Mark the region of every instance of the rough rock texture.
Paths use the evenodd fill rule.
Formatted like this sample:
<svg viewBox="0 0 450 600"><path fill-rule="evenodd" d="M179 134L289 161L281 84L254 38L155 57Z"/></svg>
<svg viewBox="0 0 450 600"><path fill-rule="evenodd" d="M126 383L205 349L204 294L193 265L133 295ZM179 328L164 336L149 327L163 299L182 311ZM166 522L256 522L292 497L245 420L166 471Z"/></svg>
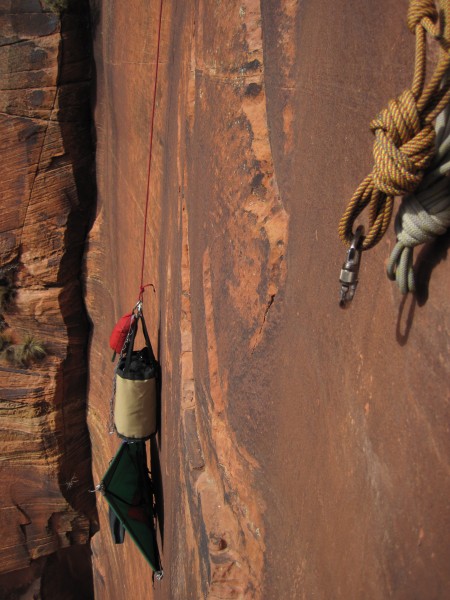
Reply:
<svg viewBox="0 0 450 600"><path fill-rule="evenodd" d="M1 0L0 5L0 136L2 140L0 190L0 278L10 280L14 294L9 305L2 309L2 327L7 326L14 342L20 342L28 332L44 341L48 355L44 360L27 368L0 361L0 468L2 484L0 498L0 592L1 598L18 597L22 593L40 593L43 598L74 598L74 584L89 598L93 594L88 540L96 524L95 504L88 490L92 485L89 438L86 423L86 349L89 328L82 299L80 270L85 238L94 207L95 195L89 97L91 57L87 5L82 3L61 20L58 14L43 10L39 0Z"/></svg>
<svg viewBox="0 0 450 600"><path fill-rule="evenodd" d="M233 598L318 598L323 599L446 598L450 593L448 526L449 469L448 356L449 335L447 238L419 253L420 301L403 300L384 274L384 263L394 240L392 231L363 261L360 286L350 311L339 309L339 271L346 252L336 235L337 222L353 189L371 166L370 119L410 82L414 42L405 24L407 1L372 0L368 2L328 1L183 0L164 4L145 279L155 284L157 292L146 291L145 312L163 369L161 429L152 451L165 577L153 596L166 599ZM112 373L107 340L115 320L133 306L138 292L159 1L96 1L95 55L97 72L96 98L98 214L90 235L86 261L87 304L94 327L90 356L89 425L92 436L94 479L99 481L119 443L107 430ZM131 542L114 547L106 524L106 502L98 497L101 529L92 542L96 599L150 597L151 572Z"/></svg>

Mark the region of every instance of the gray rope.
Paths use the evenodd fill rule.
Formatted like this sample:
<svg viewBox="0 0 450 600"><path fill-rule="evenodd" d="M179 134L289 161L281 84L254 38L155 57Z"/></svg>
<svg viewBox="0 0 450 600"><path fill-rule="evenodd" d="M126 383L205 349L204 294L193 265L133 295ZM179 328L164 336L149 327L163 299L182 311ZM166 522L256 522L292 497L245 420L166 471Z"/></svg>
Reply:
<svg viewBox="0 0 450 600"><path fill-rule="evenodd" d="M413 268L413 252L415 246L433 241L437 237L445 233L450 226L450 120L449 105L436 118L436 153L432 163L420 185L414 193L404 198L396 218L395 228L397 236L397 242L390 256L387 267L387 274L389 278L396 281L402 294L415 291L415 282Z"/></svg>

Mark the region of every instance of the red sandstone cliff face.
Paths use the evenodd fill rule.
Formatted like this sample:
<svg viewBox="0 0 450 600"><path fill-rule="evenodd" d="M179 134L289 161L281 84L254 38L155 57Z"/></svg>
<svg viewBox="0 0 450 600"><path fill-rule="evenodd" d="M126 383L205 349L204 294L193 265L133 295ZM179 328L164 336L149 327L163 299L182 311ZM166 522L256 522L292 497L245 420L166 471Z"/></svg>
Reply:
<svg viewBox="0 0 450 600"><path fill-rule="evenodd" d="M88 490L92 485L90 469L90 446L86 424L86 354L88 326L83 304L80 271L84 242L95 201L89 106L91 62L87 6L80 4L60 21L59 15L43 10L38 0L0 2L1 44L0 136L2 141L0 191L0 277L8 279L13 287L12 302L2 310L2 327L6 326L14 341L20 342L28 332L45 342L47 357L27 367L9 364L3 359L0 364L0 446L1 450L0 537L0 594L2 598L17 597L21 594L38 594L43 598L79 598L77 590L88 599L92 594L88 541L96 522L95 504Z"/></svg>
<svg viewBox="0 0 450 600"><path fill-rule="evenodd" d="M338 276L345 252L335 233L339 217L356 184L371 166L371 139L367 124L389 99L410 83L414 42L405 25L407 2L329 2L322 0L265 2L190 0L164 3L160 75L157 100L146 280L155 283L157 294L146 292L145 311L163 368L161 431L152 449L152 471L158 481L159 527L163 542L164 581L156 586L155 597L168 599L229 598L444 598L449 592L447 521L449 484L448 387L449 276L445 259L448 238L421 253L421 283L430 278L427 303L403 300L385 276L383 263L393 243L393 232L363 260L360 286L351 310L343 313L338 306ZM94 329L90 358L89 424L94 452L94 477L98 482L119 442L106 434L112 369L107 348L109 333L116 319L132 306L138 290L148 151L148 135L159 1L101 2L93 2L99 18L95 36L96 59L99 205L86 256L87 302ZM105 502L98 500L101 530L92 540L95 589L97 598L149 597L150 572L131 543L114 548L107 528Z"/></svg>

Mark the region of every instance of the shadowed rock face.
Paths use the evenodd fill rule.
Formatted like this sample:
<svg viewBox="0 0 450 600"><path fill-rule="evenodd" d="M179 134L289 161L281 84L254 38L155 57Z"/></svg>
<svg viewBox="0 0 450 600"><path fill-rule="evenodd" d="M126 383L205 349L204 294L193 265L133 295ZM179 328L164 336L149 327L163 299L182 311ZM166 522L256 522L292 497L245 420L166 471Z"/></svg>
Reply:
<svg viewBox="0 0 450 600"><path fill-rule="evenodd" d="M448 547L449 440L448 435L448 268L436 258L426 305L404 303L384 274L383 263L393 242L393 233L363 258L361 282L350 311L339 309L339 270L346 254L335 229L348 198L371 165L370 119L410 82L414 41L405 24L407 2L279 1L188 0L164 3L145 276L158 292L146 291L144 313L163 368L161 430L151 449L165 577L153 596L166 599L231 598L439 598L449 594ZM98 483L120 442L107 434L112 369L107 341L115 321L134 305L139 287L158 9L157 0L95 1L97 92L95 115L98 137L97 167L99 194L97 217L89 238L86 267L88 310L94 326L90 357L89 424L92 438L94 478ZM130 541L114 548L108 529L105 501L98 499L101 529L92 539L95 591L98 598L150 597L151 571Z"/></svg>
<svg viewBox="0 0 450 600"><path fill-rule="evenodd" d="M92 485L90 469L90 446L86 422L86 355L88 324L83 304L80 271L85 238L94 207L95 195L89 98L91 61L87 5L81 2L61 20L58 14L43 11L39 1L0 1L1 45L0 136L2 140L0 191L0 276L12 283L13 295L10 304L2 310L2 327L7 327L15 342L20 342L28 332L44 341L48 355L44 360L27 368L0 361L0 441L2 490L0 496L0 595L5 598L30 590L41 593L43 598L72 598L77 585L88 599L93 593L88 542L96 522L95 504L88 490Z"/></svg>

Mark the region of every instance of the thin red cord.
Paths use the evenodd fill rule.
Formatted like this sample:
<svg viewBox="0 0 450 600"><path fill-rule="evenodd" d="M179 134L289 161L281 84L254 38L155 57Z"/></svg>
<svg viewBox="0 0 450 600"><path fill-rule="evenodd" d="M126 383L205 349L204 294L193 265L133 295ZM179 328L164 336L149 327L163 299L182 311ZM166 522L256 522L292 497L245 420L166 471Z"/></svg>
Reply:
<svg viewBox="0 0 450 600"><path fill-rule="evenodd" d="M161 0L160 5L158 31L157 44L157 48L153 97L153 101L150 126L149 145L149 156L147 176L147 182L146 199L144 225L143 248L142 255L141 274L139 296L139 300L141 300L145 289L149 284L144 286L143 282L144 272L147 230L147 226L149 201L151 175L152 155L153 138L157 87L159 66L160 46L162 23L162 18L163 0Z"/></svg>

